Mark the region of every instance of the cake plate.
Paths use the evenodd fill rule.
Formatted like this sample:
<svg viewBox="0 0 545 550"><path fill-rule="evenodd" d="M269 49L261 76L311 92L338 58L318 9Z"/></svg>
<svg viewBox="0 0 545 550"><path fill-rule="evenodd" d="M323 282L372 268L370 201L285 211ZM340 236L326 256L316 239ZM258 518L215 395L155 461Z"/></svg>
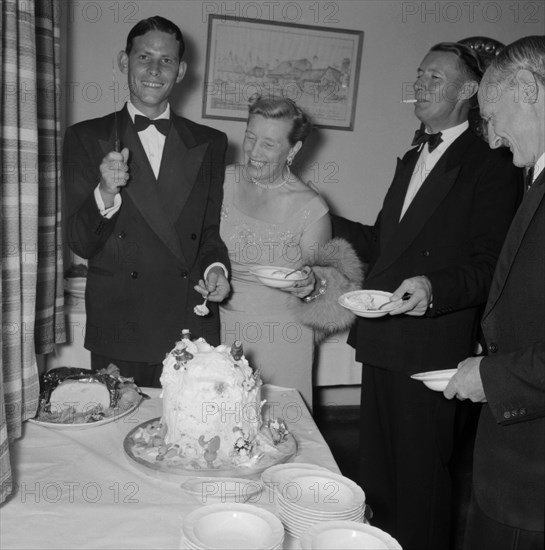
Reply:
<svg viewBox="0 0 545 550"><path fill-rule="evenodd" d="M146 421L136 427L127 434L123 442L125 454L131 464L148 475L159 478L179 482L182 477L234 477L258 479L261 473L269 467L289 461L296 453L297 445L293 435L288 433L286 439L274 447L271 452L264 452L258 449L263 455L257 463L247 466L236 466L230 463L226 464L219 463L217 468L187 468L170 460L157 461L154 456L144 453L145 449L134 443L133 436L138 429L145 428L160 421L160 417Z"/></svg>

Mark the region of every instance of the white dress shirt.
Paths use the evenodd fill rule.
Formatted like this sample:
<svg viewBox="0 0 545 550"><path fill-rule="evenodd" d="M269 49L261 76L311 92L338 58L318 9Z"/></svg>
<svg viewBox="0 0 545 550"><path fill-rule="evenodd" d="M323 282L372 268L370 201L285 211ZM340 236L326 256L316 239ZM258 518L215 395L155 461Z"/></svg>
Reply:
<svg viewBox="0 0 545 550"><path fill-rule="evenodd" d="M400 217L401 220L426 178L447 149L469 126L467 120L464 123L441 131L442 142L430 153L427 142L420 146L420 154L414 170L408 187Z"/></svg>
<svg viewBox="0 0 545 550"><path fill-rule="evenodd" d="M532 184L535 182L545 167L545 153L543 153L536 162L533 168L533 173Z"/></svg>
<svg viewBox="0 0 545 550"><path fill-rule="evenodd" d="M156 178L158 179L160 167L166 136L159 132L154 125L150 125L144 130L138 133L139 137ZM102 216L110 219L120 208L122 201L120 192L114 196L114 203L112 207L106 208L103 201L99 189L98 185L94 193L96 202ZM136 115L147 116L140 111L129 101L127 104L127 109L133 123ZM170 106L168 103L165 111L155 119L170 119Z"/></svg>

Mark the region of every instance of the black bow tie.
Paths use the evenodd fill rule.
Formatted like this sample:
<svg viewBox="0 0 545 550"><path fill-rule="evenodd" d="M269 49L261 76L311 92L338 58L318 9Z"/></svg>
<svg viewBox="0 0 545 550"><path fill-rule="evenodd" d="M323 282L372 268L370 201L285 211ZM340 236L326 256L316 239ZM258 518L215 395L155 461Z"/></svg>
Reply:
<svg viewBox="0 0 545 550"><path fill-rule="evenodd" d="M434 134L430 134L426 132L420 127L415 133L414 139L411 144L413 146L419 145L427 142L430 153L442 142L442 133L440 132Z"/></svg>
<svg viewBox="0 0 545 550"><path fill-rule="evenodd" d="M149 127L147 126L154 125L160 133L166 136L168 132L170 125L170 119L165 118L152 120L144 116L136 114L135 116L134 125L137 132L143 131Z"/></svg>

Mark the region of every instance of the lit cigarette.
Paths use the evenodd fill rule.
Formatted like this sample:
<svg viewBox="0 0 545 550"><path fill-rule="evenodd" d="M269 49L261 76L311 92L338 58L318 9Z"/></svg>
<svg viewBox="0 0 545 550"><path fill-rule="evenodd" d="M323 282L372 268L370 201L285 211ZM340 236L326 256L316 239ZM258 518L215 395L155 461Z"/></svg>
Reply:
<svg viewBox="0 0 545 550"><path fill-rule="evenodd" d="M401 100L400 103L416 103L417 101L417 99L403 99L405 100Z"/></svg>

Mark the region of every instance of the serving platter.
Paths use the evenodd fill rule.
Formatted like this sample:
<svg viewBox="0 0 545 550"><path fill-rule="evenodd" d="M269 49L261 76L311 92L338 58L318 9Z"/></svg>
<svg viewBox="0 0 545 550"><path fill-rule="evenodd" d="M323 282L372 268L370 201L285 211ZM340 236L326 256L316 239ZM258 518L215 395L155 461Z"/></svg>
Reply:
<svg viewBox="0 0 545 550"><path fill-rule="evenodd" d="M257 479L262 472L271 466L290 461L297 452L297 444L292 434L288 433L285 440L281 442L272 450L265 452L258 446L257 450L262 452L262 458L253 464L236 466L230 463L218 463L216 468L201 467L196 464L192 467L186 463L181 463L179 459L172 459L156 460L157 451L134 442L135 433L142 429L152 429L160 423L161 418L157 417L142 423L131 430L125 438L123 444L126 457L131 464L141 471L151 476L179 482L181 477L236 477Z"/></svg>
<svg viewBox="0 0 545 550"><path fill-rule="evenodd" d="M131 413L135 412L141 403L143 398L139 396L138 401L128 408L124 410L118 407L108 410L108 416L99 420L90 422L74 423L73 422L67 423L45 421L37 418L29 419L27 422L48 428L59 430L83 430L102 426L109 423L116 422L123 418L128 417Z"/></svg>

